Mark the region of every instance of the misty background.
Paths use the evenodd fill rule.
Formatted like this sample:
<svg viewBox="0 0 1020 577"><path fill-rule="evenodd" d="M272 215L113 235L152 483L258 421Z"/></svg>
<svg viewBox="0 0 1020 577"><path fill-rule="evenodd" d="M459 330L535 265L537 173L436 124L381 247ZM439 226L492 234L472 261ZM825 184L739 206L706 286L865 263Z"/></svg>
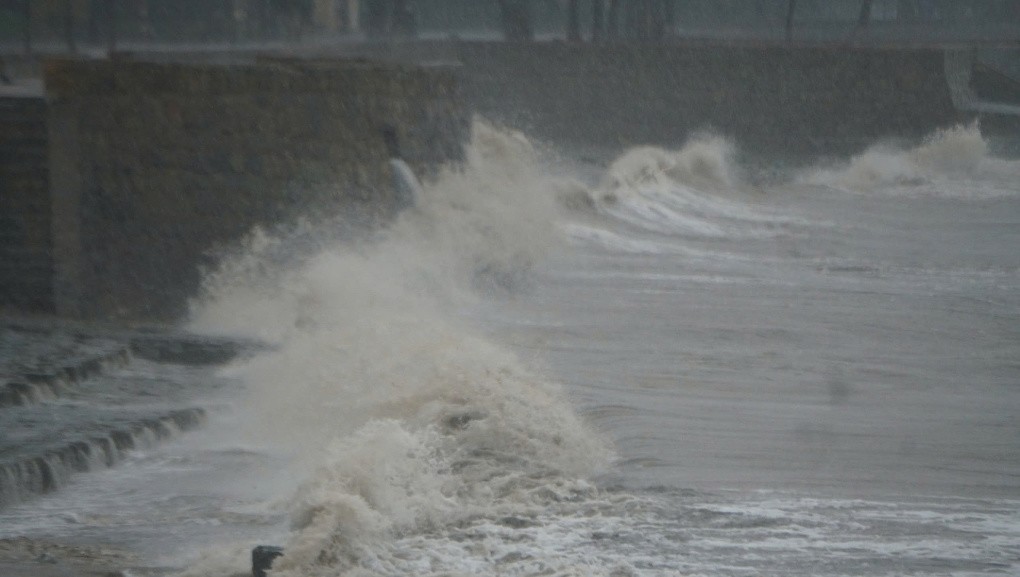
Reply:
<svg viewBox="0 0 1020 577"><path fill-rule="evenodd" d="M1016 0L851 0L275 0L6 0L0 4L0 47L6 52L25 50L62 51L122 44L287 42L400 37L442 37L487 38L513 37L514 20L527 20L526 38L587 40L600 39L662 40L707 37L731 37L792 40L833 41L846 40L852 33L854 41L883 40L1016 42L1020 35L1020 3Z"/></svg>

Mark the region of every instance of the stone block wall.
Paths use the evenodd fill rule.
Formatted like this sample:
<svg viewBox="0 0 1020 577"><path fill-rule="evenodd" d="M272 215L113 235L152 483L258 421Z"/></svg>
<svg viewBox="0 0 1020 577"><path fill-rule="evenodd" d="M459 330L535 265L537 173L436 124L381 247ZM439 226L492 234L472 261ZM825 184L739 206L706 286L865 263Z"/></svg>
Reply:
<svg viewBox="0 0 1020 577"><path fill-rule="evenodd" d="M940 49L852 49L840 47L743 46L453 42L351 45L343 51L375 59L273 59L241 54L224 57L220 62L54 61L45 66L46 99L0 100L0 226L0 303L82 317L175 318L200 283L199 267L210 249L233 241L258 224L270 224L300 212L345 211L377 221L389 217L394 207L381 128L395 126L408 160L421 175L460 157L472 111L553 142L613 147L640 144L678 145L698 131L712 130L732 138L749 153L851 152L884 137L915 138L962 119L950 100ZM454 67L421 65L426 59L457 63Z"/></svg>
<svg viewBox="0 0 1020 577"><path fill-rule="evenodd" d="M395 208L382 127L394 126L409 162L421 175L460 158L469 128L468 115L460 104L453 69L332 61L265 59L241 64L216 65L106 61L52 61L44 74L49 106L50 160L53 202L54 296L58 313L72 317L171 319L181 314L200 283L200 266L210 249L238 239L255 225L268 225L305 212L354 211L373 223L390 217Z"/></svg>
<svg viewBox="0 0 1020 577"><path fill-rule="evenodd" d="M712 130L735 139L742 148L765 151L781 149L793 153L854 150L884 137L917 137L961 119L951 102L944 75L943 52L939 49L867 49L840 47L739 46L682 44L647 45L637 44L579 45L559 43L506 43L462 42L454 43L465 99L483 116L520 128L534 136L558 142L612 145L651 144L676 145L697 131Z"/></svg>
<svg viewBox="0 0 1020 577"><path fill-rule="evenodd" d="M47 312L53 309L51 224L46 113L45 100L40 96L21 95L0 97L0 309L8 308L22 311Z"/></svg>

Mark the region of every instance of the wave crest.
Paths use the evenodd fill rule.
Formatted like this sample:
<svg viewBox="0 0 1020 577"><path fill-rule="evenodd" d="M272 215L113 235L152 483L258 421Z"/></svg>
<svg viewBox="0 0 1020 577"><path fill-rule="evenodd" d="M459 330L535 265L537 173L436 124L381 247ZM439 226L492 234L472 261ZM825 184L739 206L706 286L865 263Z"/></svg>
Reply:
<svg viewBox="0 0 1020 577"><path fill-rule="evenodd" d="M936 130L915 148L906 149L886 144L875 145L853 158L844 166L817 168L807 171L798 178L799 182L857 192L914 196L936 196L977 199L992 198L1016 194L1015 180L1020 176L1020 163L996 159L991 156L988 142L981 133L978 122Z"/></svg>
<svg viewBox="0 0 1020 577"><path fill-rule="evenodd" d="M560 385L525 367L514 354L484 338L454 314L493 276L517 274L557 241L555 222L558 184L538 167L533 147L521 136L476 123L466 168L446 171L425 188L425 201L372 238L356 243L333 242L329 233L310 243L254 231L241 252L208 276L205 291L194 304L191 328L207 332L241 334L270 340L276 348L228 369L247 385L252 437L289 455L295 478L306 479L291 498L294 535L274 575L332 574L356 568L376 570L388 539L476 515L491 515L535 506L545 487L581 481L608 462L610 452L605 441L580 421Z"/></svg>
<svg viewBox="0 0 1020 577"><path fill-rule="evenodd" d="M670 182L701 189L715 190L732 188L739 182L734 157L735 148L731 142L719 136L697 136L679 150L671 151L655 147L637 147L628 151L611 164L600 188L608 192Z"/></svg>

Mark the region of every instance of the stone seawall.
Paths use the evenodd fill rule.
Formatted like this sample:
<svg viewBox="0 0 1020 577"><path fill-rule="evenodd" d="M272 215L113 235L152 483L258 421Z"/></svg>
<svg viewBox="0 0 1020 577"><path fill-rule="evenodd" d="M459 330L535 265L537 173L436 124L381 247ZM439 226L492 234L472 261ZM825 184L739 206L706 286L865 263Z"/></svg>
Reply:
<svg viewBox="0 0 1020 577"><path fill-rule="evenodd" d="M569 145L625 146L643 144L675 146L699 131L712 131L732 138L748 152L839 153L852 152L883 138L917 138L965 119L953 106L946 77L944 50L939 47L864 47L686 43L658 44L622 43L600 44L475 42L471 41L425 41L379 45L344 45L340 53L400 62L440 61L457 63L465 101L482 116L524 131L531 136Z"/></svg>
<svg viewBox="0 0 1020 577"><path fill-rule="evenodd" d="M453 70L447 67L416 67L358 62L271 59L226 65L93 61L53 61L46 66L45 81L48 99L55 273L53 286L56 312L70 317L171 319L182 313L200 283L200 266L210 249L236 240L256 225L267 225L307 211L356 213L372 223L388 218L395 208L381 128L394 126L409 163L421 174L460 158L470 123L460 102Z"/></svg>
<svg viewBox="0 0 1020 577"><path fill-rule="evenodd" d="M51 61L45 68L46 100L4 98L0 118L0 165L4 235L0 249L0 306L56 312L73 317L174 318L201 281L199 268L211 249L236 240L255 225L274 223L303 211L341 211L375 221L389 217L394 207L381 128L395 126L409 162L421 174L460 157L472 112L552 142L605 148L645 144L675 146L701 130L729 136L749 154L852 153L882 138L917 138L964 119L950 98L942 49L755 46L452 42L344 44L295 59L267 58L252 54L155 54L111 61Z"/></svg>
<svg viewBox="0 0 1020 577"><path fill-rule="evenodd" d="M480 114L516 126L540 138L573 143L595 142L625 145L650 143L675 145L697 131L711 130L735 139L741 146L767 150L779 147L791 152L818 152L853 149L886 137L918 137L962 118L952 105L944 75L941 49L853 49L834 47L768 47L656 45L579 46L555 43L530 45L481 43L459 43L456 51L465 97Z"/></svg>
<svg viewBox="0 0 1020 577"><path fill-rule="evenodd" d="M26 311L43 312L53 308L52 277L53 273L47 136L46 107L41 94L20 94L0 97L0 308L8 307Z"/></svg>

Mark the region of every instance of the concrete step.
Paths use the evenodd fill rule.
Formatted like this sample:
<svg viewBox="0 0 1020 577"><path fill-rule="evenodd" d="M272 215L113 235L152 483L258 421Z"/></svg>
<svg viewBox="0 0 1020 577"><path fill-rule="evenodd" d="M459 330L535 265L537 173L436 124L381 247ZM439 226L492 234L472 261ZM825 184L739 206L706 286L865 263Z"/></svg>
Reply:
<svg viewBox="0 0 1020 577"><path fill-rule="evenodd" d="M86 421L50 408L38 414L37 432L54 440L18 438L20 447L0 447L0 508L24 500L29 497L54 491L66 485L75 474L113 467L124 460L132 450L149 448L176 435L200 426L205 421L205 411L200 408L190 408L136 416L132 419L112 416L105 421L97 421L95 415L88 415ZM54 430L54 419L59 419L59 427ZM23 420L32 420L29 415L20 415Z"/></svg>
<svg viewBox="0 0 1020 577"><path fill-rule="evenodd" d="M125 366L132 358L126 347L106 353L78 360L44 372L29 372L7 377L7 382L0 386L0 408L29 405L55 399L76 388L81 382L101 374L116 366Z"/></svg>
<svg viewBox="0 0 1020 577"><path fill-rule="evenodd" d="M125 461L135 451L153 448L160 443L199 426L207 419L205 405L213 392L234 382L218 376L214 367L259 347L257 343L189 334L160 327L121 329L110 327L97 331L93 325L29 317L0 324L0 508L67 486L77 474L113 467Z"/></svg>

